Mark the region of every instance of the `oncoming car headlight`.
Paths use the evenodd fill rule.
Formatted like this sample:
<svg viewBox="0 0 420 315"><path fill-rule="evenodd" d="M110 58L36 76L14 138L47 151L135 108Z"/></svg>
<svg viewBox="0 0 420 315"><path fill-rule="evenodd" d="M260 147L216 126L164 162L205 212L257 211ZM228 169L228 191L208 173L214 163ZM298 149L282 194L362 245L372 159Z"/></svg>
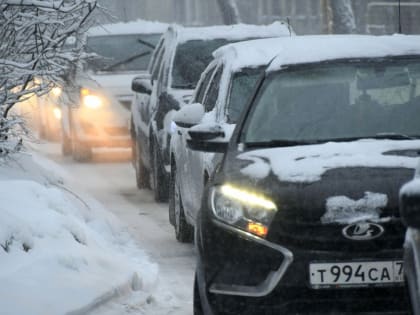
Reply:
<svg viewBox="0 0 420 315"><path fill-rule="evenodd" d="M52 95L56 97L60 97L62 93L62 88L58 86L56 86L52 88L51 91Z"/></svg>
<svg viewBox="0 0 420 315"><path fill-rule="evenodd" d="M226 223L256 235L263 238L267 235L269 227L277 211L277 208L273 201L263 195L257 193L249 190L244 189L228 184L211 188L210 205L213 213L216 218Z"/></svg>
<svg viewBox="0 0 420 315"><path fill-rule="evenodd" d="M82 103L86 108L93 109L97 109L103 106L104 102L103 98L89 90L89 89L85 88L81 89L81 99Z"/></svg>

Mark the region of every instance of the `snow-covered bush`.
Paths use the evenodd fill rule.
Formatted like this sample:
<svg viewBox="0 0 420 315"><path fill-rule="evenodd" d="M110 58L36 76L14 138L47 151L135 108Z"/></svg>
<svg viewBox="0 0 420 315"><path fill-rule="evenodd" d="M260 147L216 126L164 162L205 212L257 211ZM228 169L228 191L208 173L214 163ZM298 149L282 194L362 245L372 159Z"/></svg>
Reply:
<svg viewBox="0 0 420 315"><path fill-rule="evenodd" d="M49 91L53 86L62 84L69 80L68 74L70 66L80 57L82 46L78 40L89 25L88 18L96 6L96 0L0 0L0 138L0 155L5 155L18 150L20 146L19 133L15 128L22 125L22 120L9 114L11 109L15 104L26 100L35 94L40 95ZM69 45L69 39L74 37L75 41Z"/></svg>

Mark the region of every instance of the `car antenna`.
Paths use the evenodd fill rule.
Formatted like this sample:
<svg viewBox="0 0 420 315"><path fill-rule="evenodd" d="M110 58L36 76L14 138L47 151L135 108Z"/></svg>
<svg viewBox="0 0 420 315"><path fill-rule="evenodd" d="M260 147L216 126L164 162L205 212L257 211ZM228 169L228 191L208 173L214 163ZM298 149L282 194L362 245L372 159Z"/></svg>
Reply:
<svg viewBox="0 0 420 315"><path fill-rule="evenodd" d="M399 25L398 28L399 26L398 33L401 34L402 34L402 30L401 15L401 0L398 0L398 21Z"/></svg>

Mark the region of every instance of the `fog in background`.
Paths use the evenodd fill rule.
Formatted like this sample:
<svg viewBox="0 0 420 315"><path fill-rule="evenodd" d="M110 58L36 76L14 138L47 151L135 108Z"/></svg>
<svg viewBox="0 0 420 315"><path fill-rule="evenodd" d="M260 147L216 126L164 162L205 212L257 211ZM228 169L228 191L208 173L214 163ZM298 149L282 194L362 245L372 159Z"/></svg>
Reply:
<svg viewBox="0 0 420 315"><path fill-rule="evenodd" d="M99 2L113 18L101 13L98 18L101 23L120 21L127 21L139 19L156 20L164 22L198 26L202 25L225 24L219 4L222 1L234 3L237 7L241 22L248 23L264 24L279 20L289 20L297 34L320 34L341 32L338 23L335 28L333 22L338 17L342 23L349 23L348 18L344 16L340 6L345 7L346 2L351 4L354 20L354 29L350 32L357 33L390 34L398 32L399 28L398 10L397 1L387 0L383 1L363 0L117 0L99 0ZM408 34L420 34L420 19L416 18L420 15L420 1L402 0L401 19L402 32ZM347 29L349 25L344 25Z"/></svg>

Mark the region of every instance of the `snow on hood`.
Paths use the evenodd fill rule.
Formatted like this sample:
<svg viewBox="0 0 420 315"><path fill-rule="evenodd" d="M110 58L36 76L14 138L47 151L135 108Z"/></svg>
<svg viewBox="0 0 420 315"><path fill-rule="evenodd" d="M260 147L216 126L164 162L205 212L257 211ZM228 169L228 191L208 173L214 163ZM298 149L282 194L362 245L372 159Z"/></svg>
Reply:
<svg viewBox="0 0 420 315"><path fill-rule="evenodd" d="M420 140L406 140L402 141L365 139L351 142L331 142L323 144L254 150L244 153L239 154L237 158L251 162L240 171L245 175L257 179L262 179L268 176L271 171L277 176L280 181L301 182L309 183L319 181L324 173L329 170L337 168L352 167L361 167L410 168L415 169L417 162L417 158L413 157L393 155L383 155L387 152L403 150L420 149Z"/></svg>
<svg viewBox="0 0 420 315"><path fill-rule="evenodd" d="M373 36L365 35L319 35L317 36L296 36L285 38L278 38L278 55L273 61L267 71L276 71L288 65L317 62L321 61L343 59L393 56L416 55L420 55L420 36L412 35Z"/></svg>
<svg viewBox="0 0 420 315"><path fill-rule="evenodd" d="M362 221L371 221L375 222L380 220L381 210L387 206L388 198L386 194L369 192L365 192L365 196L357 201L345 196L336 196L328 198L326 204L326 212L321 219L321 222L325 224L335 223L346 224L350 224Z"/></svg>
<svg viewBox="0 0 420 315"><path fill-rule="evenodd" d="M148 21L139 19L135 21L123 23L123 22L112 24L107 24L93 27L88 30L88 36L118 35L127 34L156 34L165 32L169 25L164 23L153 21Z"/></svg>
<svg viewBox="0 0 420 315"><path fill-rule="evenodd" d="M279 22L275 22L269 25L255 25L247 24L225 25L202 27L172 27L174 31L178 31L178 42L181 43L191 40L209 40L221 38L232 40L237 40L245 38L277 37L278 36L290 36L290 31L288 25L285 23Z"/></svg>

